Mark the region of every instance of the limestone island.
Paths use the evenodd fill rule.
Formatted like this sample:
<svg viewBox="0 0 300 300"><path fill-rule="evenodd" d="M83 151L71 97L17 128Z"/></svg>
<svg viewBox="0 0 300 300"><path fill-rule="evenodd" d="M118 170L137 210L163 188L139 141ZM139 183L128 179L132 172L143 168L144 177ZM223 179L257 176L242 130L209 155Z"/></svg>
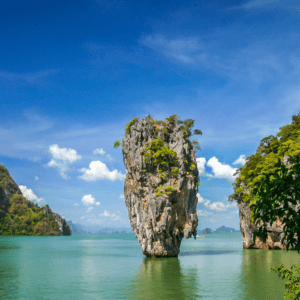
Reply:
<svg viewBox="0 0 300 300"><path fill-rule="evenodd" d="M154 119L149 115L143 119L135 118L127 124L122 142L123 159L127 172L124 184L125 201L131 226L142 248L142 253L148 257L177 257L180 251L180 245L183 237L189 238L193 236L196 240L198 220L196 208L197 202L197 193L199 181L195 150L201 150L197 140L192 141L188 139L194 134L202 134L201 130L197 129L192 131L194 120L190 119L181 122L176 114L162 121ZM122 143L118 140L113 147L117 147Z"/></svg>
<svg viewBox="0 0 300 300"><path fill-rule="evenodd" d="M281 127L276 136L271 135L262 139L256 153L247 158L244 166L238 169L236 173L238 176L234 184L234 192L229 198L230 201L237 201L239 211L240 223L240 227L242 235L244 249L279 249L286 250L286 242L281 243L284 236L283 229L284 225L281 218L277 218L277 221L271 225L267 224L268 235L265 244L259 236L253 242L254 232L258 230L251 220L252 213L249 206L251 202L256 201L252 191L253 184L260 181L265 175L272 171L279 158L285 166L290 167L289 158L300 153L300 113L297 115L293 116L291 124Z"/></svg>
<svg viewBox="0 0 300 300"><path fill-rule="evenodd" d="M60 216L59 214L52 212L48 205L40 208L32 202L23 197L21 190L11 177L7 169L2 165L0 165L0 235L30 235L32 236L37 235L50 236L48 235L56 236L71 235L71 230L65 219Z"/></svg>

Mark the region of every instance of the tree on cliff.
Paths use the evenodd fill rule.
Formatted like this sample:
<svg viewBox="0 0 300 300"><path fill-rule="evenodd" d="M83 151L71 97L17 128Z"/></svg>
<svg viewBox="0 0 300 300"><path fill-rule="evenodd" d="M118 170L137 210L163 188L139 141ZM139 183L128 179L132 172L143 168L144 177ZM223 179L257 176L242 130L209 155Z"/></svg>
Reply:
<svg viewBox="0 0 300 300"><path fill-rule="evenodd" d="M298 204L297 200L300 200L300 178L297 177L300 173L299 161L300 149L300 112L293 116L291 124L281 127L279 132L275 136L271 135L262 139L257 149L256 153L250 156L246 160L246 164L238 170L239 175L234 184L234 192L229 198L230 201L235 201L249 203L252 214L252 223L256 223L258 230L254 235L254 240L258 234L265 242L268 234L267 223L271 225L278 219L285 225L283 229L284 235L283 241L287 241L287 250L292 248L300 250L300 242L296 236L300 237L300 217L298 213ZM273 270L279 273L281 277L289 280L285 283L287 289L285 299L300 299L300 265L295 265L289 270L282 265L278 269L276 266ZM289 158L288 162L284 161Z"/></svg>
<svg viewBox="0 0 300 300"><path fill-rule="evenodd" d="M258 229L254 234L254 239L259 235L265 242L268 235L267 224L272 225L279 218L284 225L284 236L281 242L287 241L287 250L292 248L300 251L300 216L299 212L300 186L300 154L289 158L290 167L285 166L279 159L275 166L276 170L266 175L262 181L255 184L252 191L255 196L256 201L250 204L253 220ZM300 299L300 265L293 265L289 271L282 263L279 267L275 267L271 270L278 273L279 277L286 279L285 284L286 288L285 299Z"/></svg>

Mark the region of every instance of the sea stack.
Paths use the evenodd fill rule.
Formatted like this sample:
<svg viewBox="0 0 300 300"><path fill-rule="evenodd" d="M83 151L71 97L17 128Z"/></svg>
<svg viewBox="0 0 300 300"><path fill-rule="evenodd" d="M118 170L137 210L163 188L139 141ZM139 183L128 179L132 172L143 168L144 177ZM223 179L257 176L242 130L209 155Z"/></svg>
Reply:
<svg viewBox="0 0 300 300"><path fill-rule="evenodd" d="M122 147L124 163L127 171L124 188L125 201L131 226L142 248L143 254L149 257L175 257L179 254L181 241L183 237L189 238L193 235L196 239L198 221L196 209L199 180L195 151L197 141L190 142L189 137L193 134L203 134L200 130L191 131L194 121L190 119L179 121L176 115L170 117L163 121L153 120L149 114L143 119L134 118L126 127L125 136L122 141Z"/></svg>

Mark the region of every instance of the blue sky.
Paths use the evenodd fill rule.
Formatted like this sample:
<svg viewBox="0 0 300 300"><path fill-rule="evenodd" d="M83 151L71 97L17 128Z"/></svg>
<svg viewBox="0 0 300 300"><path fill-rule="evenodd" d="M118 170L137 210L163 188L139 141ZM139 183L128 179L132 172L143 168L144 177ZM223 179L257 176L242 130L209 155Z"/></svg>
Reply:
<svg viewBox="0 0 300 300"><path fill-rule="evenodd" d="M278 128L291 122L291 117L300 111L299 90L300 70L300 5L298 1L265 0L235 1L135 1L117 0L13 1L1 3L0 18L1 37L0 58L0 163L6 166L27 197L41 204L46 204L68 220L90 226L129 227L127 212L122 196L125 171L121 149L113 149L113 142L123 137L125 125L134 117L144 117L149 114L159 120L178 113L182 119L189 118L195 119L195 128L201 129L203 134L199 139L201 149L198 160L200 179L198 211L200 227L216 228L222 225L239 228L239 220L236 204L229 204L227 198L232 192L235 168L242 166L243 158L254 153L262 138L278 132Z"/></svg>

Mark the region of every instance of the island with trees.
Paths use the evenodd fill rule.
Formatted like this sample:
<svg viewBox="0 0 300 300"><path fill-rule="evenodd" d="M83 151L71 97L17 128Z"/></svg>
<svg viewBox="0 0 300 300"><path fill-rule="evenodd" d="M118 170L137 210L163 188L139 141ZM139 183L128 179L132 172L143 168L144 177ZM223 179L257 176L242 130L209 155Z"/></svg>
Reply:
<svg viewBox="0 0 300 300"><path fill-rule="evenodd" d="M28 200L23 196L19 187L11 177L7 169L2 165L0 165L0 235L40 235L47 236L51 235L55 236L64 235L71 235L71 230L65 219L60 216L59 214L52 212L48 205L40 207Z"/></svg>

